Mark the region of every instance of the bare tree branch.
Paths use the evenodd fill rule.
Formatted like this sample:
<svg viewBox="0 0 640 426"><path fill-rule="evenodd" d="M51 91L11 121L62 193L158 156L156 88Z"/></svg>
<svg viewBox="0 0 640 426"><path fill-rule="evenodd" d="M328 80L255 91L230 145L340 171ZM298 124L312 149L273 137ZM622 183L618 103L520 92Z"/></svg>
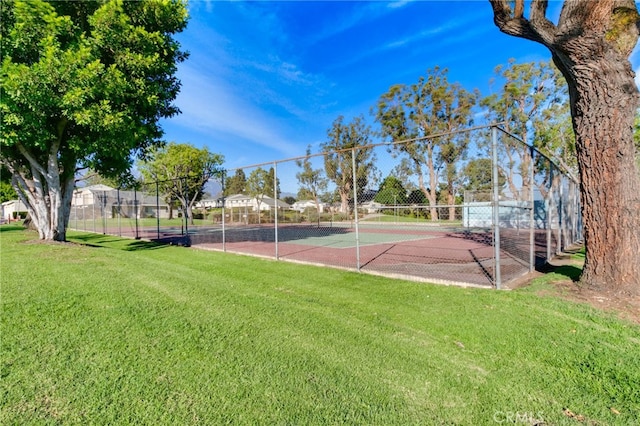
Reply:
<svg viewBox="0 0 640 426"><path fill-rule="evenodd" d="M524 0L516 0L514 15L515 18L523 18L524 14Z"/></svg>
<svg viewBox="0 0 640 426"><path fill-rule="evenodd" d="M519 10L520 6L525 7L516 3L516 12L512 12L507 0L489 0L494 12L494 22L499 29L506 34L531 40L542 44L549 47L553 41L555 33L555 26L544 17L547 5L547 0L538 0L533 2L531 6L532 14L534 18L535 25L524 17L524 12Z"/></svg>

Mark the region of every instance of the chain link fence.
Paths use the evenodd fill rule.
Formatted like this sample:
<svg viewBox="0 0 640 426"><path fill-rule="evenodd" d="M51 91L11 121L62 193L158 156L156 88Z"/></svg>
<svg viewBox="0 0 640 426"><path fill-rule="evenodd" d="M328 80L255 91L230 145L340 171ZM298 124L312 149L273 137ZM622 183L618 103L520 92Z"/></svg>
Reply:
<svg viewBox="0 0 640 426"><path fill-rule="evenodd" d="M577 182L541 153L497 126L476 128L401 142L369 145L227 170L208 181L202 198L187 207L176 200L194 198L162 194L158 181L130 190L118 190L98 185L76 190L72 205L70 228L87 231L155 240L210 249L341 268L424 281L500 287L542 265L565 248L582 240L582 226Z"/></svg>

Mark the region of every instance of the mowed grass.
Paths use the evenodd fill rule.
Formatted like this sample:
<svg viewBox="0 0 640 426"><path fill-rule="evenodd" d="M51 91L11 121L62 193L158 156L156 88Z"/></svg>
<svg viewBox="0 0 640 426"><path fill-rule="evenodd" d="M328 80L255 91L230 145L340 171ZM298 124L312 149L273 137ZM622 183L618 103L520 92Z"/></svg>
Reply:
<svg viewBox="0 0 640 426"><path fill-rule="evenodd" d="M252 424L475 425L503 423L535 424L638 424L640 420L640 328L589 308L525 291L503 292L421 284L341 271L150 243L94 234L71 233L70 240L83 244L46 244L33 242L36 234L3 225L1 231L1 359L0 424L182 424Z"/></svg>

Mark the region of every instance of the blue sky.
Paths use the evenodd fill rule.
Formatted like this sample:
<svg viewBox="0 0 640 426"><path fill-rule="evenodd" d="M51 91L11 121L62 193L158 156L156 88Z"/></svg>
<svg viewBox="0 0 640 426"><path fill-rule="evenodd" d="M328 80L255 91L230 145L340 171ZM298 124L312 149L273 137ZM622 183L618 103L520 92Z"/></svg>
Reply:
<svg viewBox="0 0 640 426"><path fill-rule="evenodd" d="M162 123L166 140L193 144L224 155L226 168L231 168L304 155L308 144L316 153L332 123L341 114L348 119L361 114L372 121L369 111L379 97L395 84L413 84L431 68L437 66L449 68L449 82L459 82L468 90L479 89L484 96L490 94L490 82L496 66L514 57L518 62L549 60L550 54L539 44L501 34L494 24L489 1L329 1L234 2L194 0L189 3L190 21L186 30L177 37L184 49L190 51L190 58L179 66L178 76L182 82L182 90L175 102L183 113ZM550 18L557 16L562 2L550 1ZM637 49L631 57L635 68L640 61Z"/></svg>

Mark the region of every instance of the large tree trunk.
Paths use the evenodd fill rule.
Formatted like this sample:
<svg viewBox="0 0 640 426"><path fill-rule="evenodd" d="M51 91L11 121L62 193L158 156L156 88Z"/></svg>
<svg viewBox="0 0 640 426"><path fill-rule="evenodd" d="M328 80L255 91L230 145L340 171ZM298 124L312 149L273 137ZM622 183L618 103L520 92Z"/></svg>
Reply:
<svg viewBox="0 0 640 426"><path fill-rule="evenodd" d="M340 194L341 202L340 212L346 215L347 214L349 213L349 201L350 191L348 188L345 192L345 190L340 190Z"/></svg>
<svg viewBox="0 0 640 426"><path fill-rule="evenodd" d="M456 219L456 212L455 201L455 196L453 192L453 186L449 184L449 189L448 187L449 192L447 195L447 201L449 205L449 221L455 221Z"/></svg>
<svg viewBox="0 0 640 426"><path fill-rule="evenodd" d="M531 2L529 19L524 16L524 0L516 0L516 8L512 11L507 0L490 0L493 8L495 24L505 33L535 41L548 47L556 64L568 82L579 169L586 252L586 259L581 281L590 287L602 289L608 288L620 293L640 294L640 174L634 159L633 122L639 103L639 94L628 58L638 39L638 24L640 17L635 3L630 0L565 1L557 26L546 18L547 1L535 0Z"/></svg>
<svg viewBox="0 0 640 426"><path fill-rule="evenodd" d="M425 183L420 160L413 158L416 173L418 177L418 186L429 203L430 209L430 216L432 221L438 221L438 215L436 207L437 203L437 195L436 188L437 182L437 177L430 148L427 152L427 167L429 171L429 185L428 189Z"/></svg>
<svg viewBox="0 0 640 426"><path fill-rule="evenodd" d="M571 71L576 87L572 92L573 115L581 185L581 196L586 246L586 260L581 280L591 286L604 288L620 286L621 289L638 291L640 283L640 177L634 160L633 123L638 104L637 89L630 69L614 67L606 60L599 58Z"/></svg>
<svg viewBox="0 0 640 426"><path fill-rule="evenodd" d="M12 174L12 184L19 198L25 205L33 223L39 234L39 238L44 240L65 241L71 206L71 202L75 181L73 173L73 166L68 164L65 168L58 158L58 144L54 144L51 148L48 156L46 166L39 163L35 157L27 149L19 144L18 148L29 164L29 169L10 162L5 163ZM68 163L75 164L73 160Z"/></svg>
<svg viewBox="0 0 640 426"><path fill-rule="evenodd" d="M74 178L68 178L61 182L56 182L56 179L44 179L42 175L34 179L26 178L21 175L16 175L14 179L14 187L20 199L26 206L34 227L38 232L40 240L66 241L66 230L68 226L71 206L71 200L74 188Z"/></svg>

